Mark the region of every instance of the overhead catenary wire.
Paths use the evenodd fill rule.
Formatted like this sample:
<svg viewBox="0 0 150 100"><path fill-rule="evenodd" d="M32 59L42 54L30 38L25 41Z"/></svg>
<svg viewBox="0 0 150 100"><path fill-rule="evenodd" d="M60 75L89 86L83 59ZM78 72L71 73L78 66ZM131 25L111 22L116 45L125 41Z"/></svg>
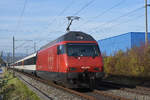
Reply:
<svg viewBox="0 0 150 100"><path fill-rule="evenodd" d="M18 21L16 27L16 29L18 29L19 25L20 26L23 15L24 15L25 9L27 5L27 0L25 0L23 8ZM60 16L66 12L71 5L72 3L73 5L74 0L72 0L71 3L70 3L57 15ZM53 24L53 23L56 19L56 17L47 25L49 26ZM18 49L21 45L18 45L20 46L17 46ZM23 45L25 44L24 42ZM17 31L17 30L16 30L16 31Z"/></svg>
<svg viewBox="0 0 150 100"><path fill-rule="evenodd" d="M86 8L96 0L91 0L88 2L76 12L73 14L74 16L77 15Z"/></svg>
<svg viewBox="0 0 150 100"><path fill-rule="evenodd" d="M57 15L57 16L61 16L62 15L67 11L69 10L72 5L73 5L75 1L73 0L69 3L68 4L68 5L63 8ZM54 17L48 24L45 30L46 30L56 21L57 17ZM42 42L44 41L39 41L39 42L36 43ZM45 41L47 40L43 40Z"/></svg>
<svg viewBox="0 0 150 100"><path fill-rule="evenodd" d="M23 8L20 14L19 18L17 22L16 29L16 33L20 27L23 16L27 5L27 0L25 0L23 6Z"/></svg>
<svg viewBox="0 0 150 100"><path fill-rule="evenodd" d="M96 0L92 0L87 3L82 7L80 8L82 9L80 9L72 15L77 15L83 10L86 8Z"/></svg>
<svg viewBox="0 0 150 100"><path fill-rule="evenodd" d="M124 24L131 22L135 20L137 20L143 17L145 15L144 14L137 16L131 19L123 21L123 22L118 23L106 28L106 29L102 29L98 31L108 30L108 29L111 30L115 25L115 27L119 25Z"/></svg>
<svg viewBox="0 0 150 100"><path fill-rule="evenodd" d="M27 5L27 0L24 0L23 7L20 14L19 18L16 25L15 31L14 34L16 31L17 33L20 28L20 26L22 19L23 16ZM14 61L15 53L15 48L14 46L15 42L14 44L15 41L13 36L13 59Z"/></svg>
<svg viewBox="0 0 150 100"><path fill-rule="evenodd" d="M144 15L142 15L144 14L140 15L131 19L125 21L120 23L115 24L114 26L119 26L117 25L125 24L138 19L142 18ZM112 27L111 26L111 28L112 28Z"/></svg>
<svg viewBox="0 0 150 100"><path fill-rule="evenodd" d="M27 43L25 42L21 44L18 46L14 48L17 49L21 47Z"/></svg>
<svg viewBox="0 0 150 100"><path fill-rule="evenodd" d="M83 6L83 7L73 14L75 15L79 14L79 13L91 4L96 0L92 0L90 1ZM59 16L63 14L68 10L70 9L68 8L70 8L73 3L74 5L74 0L72 0L72 2L67 5L57 16ZM47 28L53 24L56 20L57 18L56 17L49 23ZM63 22L63 24L64 24L64 23Z"/></svg>
<svg viewBox="0 0 150 100"><path fill-rule="evenodd" d="M74 2L74 0L72 0L67 6L66 5L64 9L61 9L63 10L59 13L58 14L57 16L59 16L63 15L68 9L69 11L69 9ZM53 20L49 22L48 27L53 24L56 20L57 18L55 16Z"/></svg>
<svg viewBox="0 0 150 100"><path fill-rule="evenodd" d="M1 45L0 48L7 47L11 47L11 45Z"/></svg>
<svg viewBox="0 0 150 100"><path fill-rule="evenodd" d="M91 0L88 2L77 11L72 15L75 16L76 16L80 13L86 8L91 5L94 1L97 1L95 0ZM64 21L63 25L65 23Z"/></svg>
<svg viewBox="0 0 150 100"><path fill-rule="evenodd" d="M60 12L60 16L61 14L64 14L65 11L65 9L64 10L62 10L62 12ZM107 9L107 10L105 10L106 12L103 12L105 15L107 12L111 11ZM79 15L82 12L78 10L79 11ZM53 24L54 22L51 23ZM83 10L85 10L85 8ZM99 14L101 16L101 14ZM119 5L119 2L118 5ZM121 2L121 0L120 1ZM23 19L21 18L21 19ZM120 3L121 4L121 3ZM83 8L83 7L82 8ZM67 10L67 9L66 9ZM108 11L107 10L108 10ZM59 14L58 15L59 15ZM102 14L103 15L103 14ZM22 15L23 16L23 15Z"/></svg>
<svg viewBox="0 0 150 100"><path fill-rule="evenodd" d="M120 1L116 3L116 4L105 10L97 15L91 18L94 19L98 18L102 16L108 12L121 5L125 0L120 0ZM85 24L90 22L91 20L92 19L88 20L79 26L80 28L80 26L84 26Z"/></svg>
<svg viewBox="0 0 150 100"><path fill-rule="evenodd" d="M97 18L101 16L115 8L121 5L122 3L123 5L123 2L127 1L125 0L120 0L120 1L111 7L105 10L94 17L92 18Z"/></svg>
<svg viewBox="0 0 150 100"><path fill-rule="evenodd" d="M140 6L142 7L139 7L133 10L126 13L115 18L111 20L106 22L103 24L99 25L93 29L97 29L101 26L108 25L108 23L111 23L120 19L121 18L128 16L134 12L138 11L143 8L144 8L144 6Z"/></svg>
<svg viewBox="0 0 150 100"><path fill-rule="evenodd" d="M117 26L122 24L126 24L133 21L141 19L142 17L144 17L144 14L141 14L137 16L128 20L125 20L126 21L121 22L114 25L105 29L102 30L102 29L100 31L97 31L96 33L99 34L100 32L101 31L101 34L104 30L107 30L107 32L105 31L105 33L109 34L114 32L111 32L111 30L112 28L117 28L118 29ZM106 39L106 37L102 39ZM112 41L114 43L115 40ZM112 44L112 43L109 43ZM106 44L109 45L109 44ZM133 28L132 29L133 30ZM109 37L111 37L109 36ZM114 26L115 26L115 27ZM108 38L108 37L107 37Z"/></svg>
<svg viewBox="0 0 150 100"><path fill-rule="evenodd" d="M96 0L90 0L90 1L86 3L86 4L73 14L73 16L75 16L79 14L80 12L86 8ZM62 11L63 12L59 14L61 14L67 10L69 8L67 7ZM55 19L49 24L51 25L56 19ZM73 3L72 2L72 4L73 4ZM70 5L69 4L69 6L70 6ZM65 9L66 9L66 10L65 11ZM63 22L63 24L64 24L64 23Z"/></svg>
<svg viewBox="0 0 150 100"><path fill-rule="evenodd" d="M10 37L0 37L0 39L6 40L10 40Z"/></svg>
<svg viewBox="0 0 150 100"><path fill-rule="evenodd" d="M15 33L16 32L19 30L22 19L23 16L27 5L27 0L24 0L23 7L21 11L20 15L17 21L16 27L15 27L13 32ZM9 32L9 31L8 30L8 32Z"/></svg>

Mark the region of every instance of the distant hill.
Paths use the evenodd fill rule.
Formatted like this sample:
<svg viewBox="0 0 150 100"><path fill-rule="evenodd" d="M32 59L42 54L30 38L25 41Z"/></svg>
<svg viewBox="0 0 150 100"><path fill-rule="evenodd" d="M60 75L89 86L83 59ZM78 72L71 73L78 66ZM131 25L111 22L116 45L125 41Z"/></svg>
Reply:
<svg viewBox="0 0 150 100"><path fill-rule="evenodd" d="M4 63L3 59L0 57L0 64Z"/></svg>
<svg viewBox="0 0 150 100"><path fill-rule="evenodd" d="M12 63L13 62L12 59L13 61L12 53L4 53L2 57L3 61L7 62L8 63ZM20 53L16 53L15 56L15 61L16 61L23 58L27 56L26 54Z"/></svg>
<svg viewBox="0 0 150 100"><path fill-rule="evenodd" d="M0 66L3 65L5 65L5 63L1 57L0 58Z"/></svg>

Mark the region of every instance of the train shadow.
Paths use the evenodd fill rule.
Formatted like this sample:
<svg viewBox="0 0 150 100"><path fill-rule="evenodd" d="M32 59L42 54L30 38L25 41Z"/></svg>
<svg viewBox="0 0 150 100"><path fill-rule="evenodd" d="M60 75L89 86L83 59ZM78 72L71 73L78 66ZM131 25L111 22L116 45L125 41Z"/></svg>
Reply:
<svg viewBox="0 0 150 100"><path fill-rule="evenodd" d="M127 85L114 83L106 81L100 81L102 82L98 82L96 88L98 90L106 91L110 90L114 90L126 88L131 88L132 89L137 87L133 85Z"/></svg>
<svg viewBox="0 0 150 100"><path fill-rule="evenodd" d="M73 90L84 93L88 92L92 92L93 90L94 89L86 88L72 88L72 90Z"/></svg>
<svg viewBox="0 0 150 100"><path fill-rule="evenodd" d="M116 86L116 88L136 88L138 86L149 88L150 88L150 77L146 76L148 77L136 77L130 76L116 75L107 75L109 76L105 77L102 81L99 81L98 84L102 85L107 84L111 84ZM104 81L108 81L107 82L103 82L104 79ZM108 83L109 80L110 83ZM113 85L112 88L114 88Z"/></svg>
<svg viewBox="0 0 150 100"><path fill-rule="evenodd" d="M92 89L88 88L82 88L84 87L80 88L72 88L72 90L73 90L84 93L88 92L92 92L94 90L106 91L111 90L116 90L120 89L127 88L133 89L137 87L136 86L130 85L126 85L114 83L106 81L98 81L100 82L96 82L96 84L95 88Z"/></svg>

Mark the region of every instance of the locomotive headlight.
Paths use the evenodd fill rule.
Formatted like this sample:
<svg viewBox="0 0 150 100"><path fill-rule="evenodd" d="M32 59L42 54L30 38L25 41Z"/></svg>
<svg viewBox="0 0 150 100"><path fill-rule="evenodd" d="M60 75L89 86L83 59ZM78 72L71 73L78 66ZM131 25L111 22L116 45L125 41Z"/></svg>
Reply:
<svg viewBox="0 0 150 100"><path fill-rule="evenodd" d="M94 70L99 71L100 70L99 67L95 67L97 68L94 68Z"/></svg>
<svg viewBox="0 0 150 100"><path fill-rule="evenodd" d="M80 40L83 40L85 38L81 35L76 35L76 38Z"/></svg>
<svg viewBox="0 0 150 100"><path fill-rule="evenodd" d="M70 66L69 71L73 71L78 70L76 68L72 67L71 68Z"/></svg>

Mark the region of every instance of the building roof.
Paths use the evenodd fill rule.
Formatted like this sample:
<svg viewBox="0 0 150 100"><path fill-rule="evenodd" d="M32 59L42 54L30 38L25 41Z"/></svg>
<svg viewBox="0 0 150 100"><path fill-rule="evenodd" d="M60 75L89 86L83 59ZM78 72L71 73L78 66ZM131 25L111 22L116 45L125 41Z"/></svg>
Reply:
<svg viewBox="0 0 150 100"><path fill-rule="evenodd" d="M103 39L97 40L100 41L107 40L107 39L119 37L124 35L131 34L144 34L146 32L127 32L129 33L125 33L118 35L114 36ZM150 32L148 33L149 35L150 33Z"/></svg>

